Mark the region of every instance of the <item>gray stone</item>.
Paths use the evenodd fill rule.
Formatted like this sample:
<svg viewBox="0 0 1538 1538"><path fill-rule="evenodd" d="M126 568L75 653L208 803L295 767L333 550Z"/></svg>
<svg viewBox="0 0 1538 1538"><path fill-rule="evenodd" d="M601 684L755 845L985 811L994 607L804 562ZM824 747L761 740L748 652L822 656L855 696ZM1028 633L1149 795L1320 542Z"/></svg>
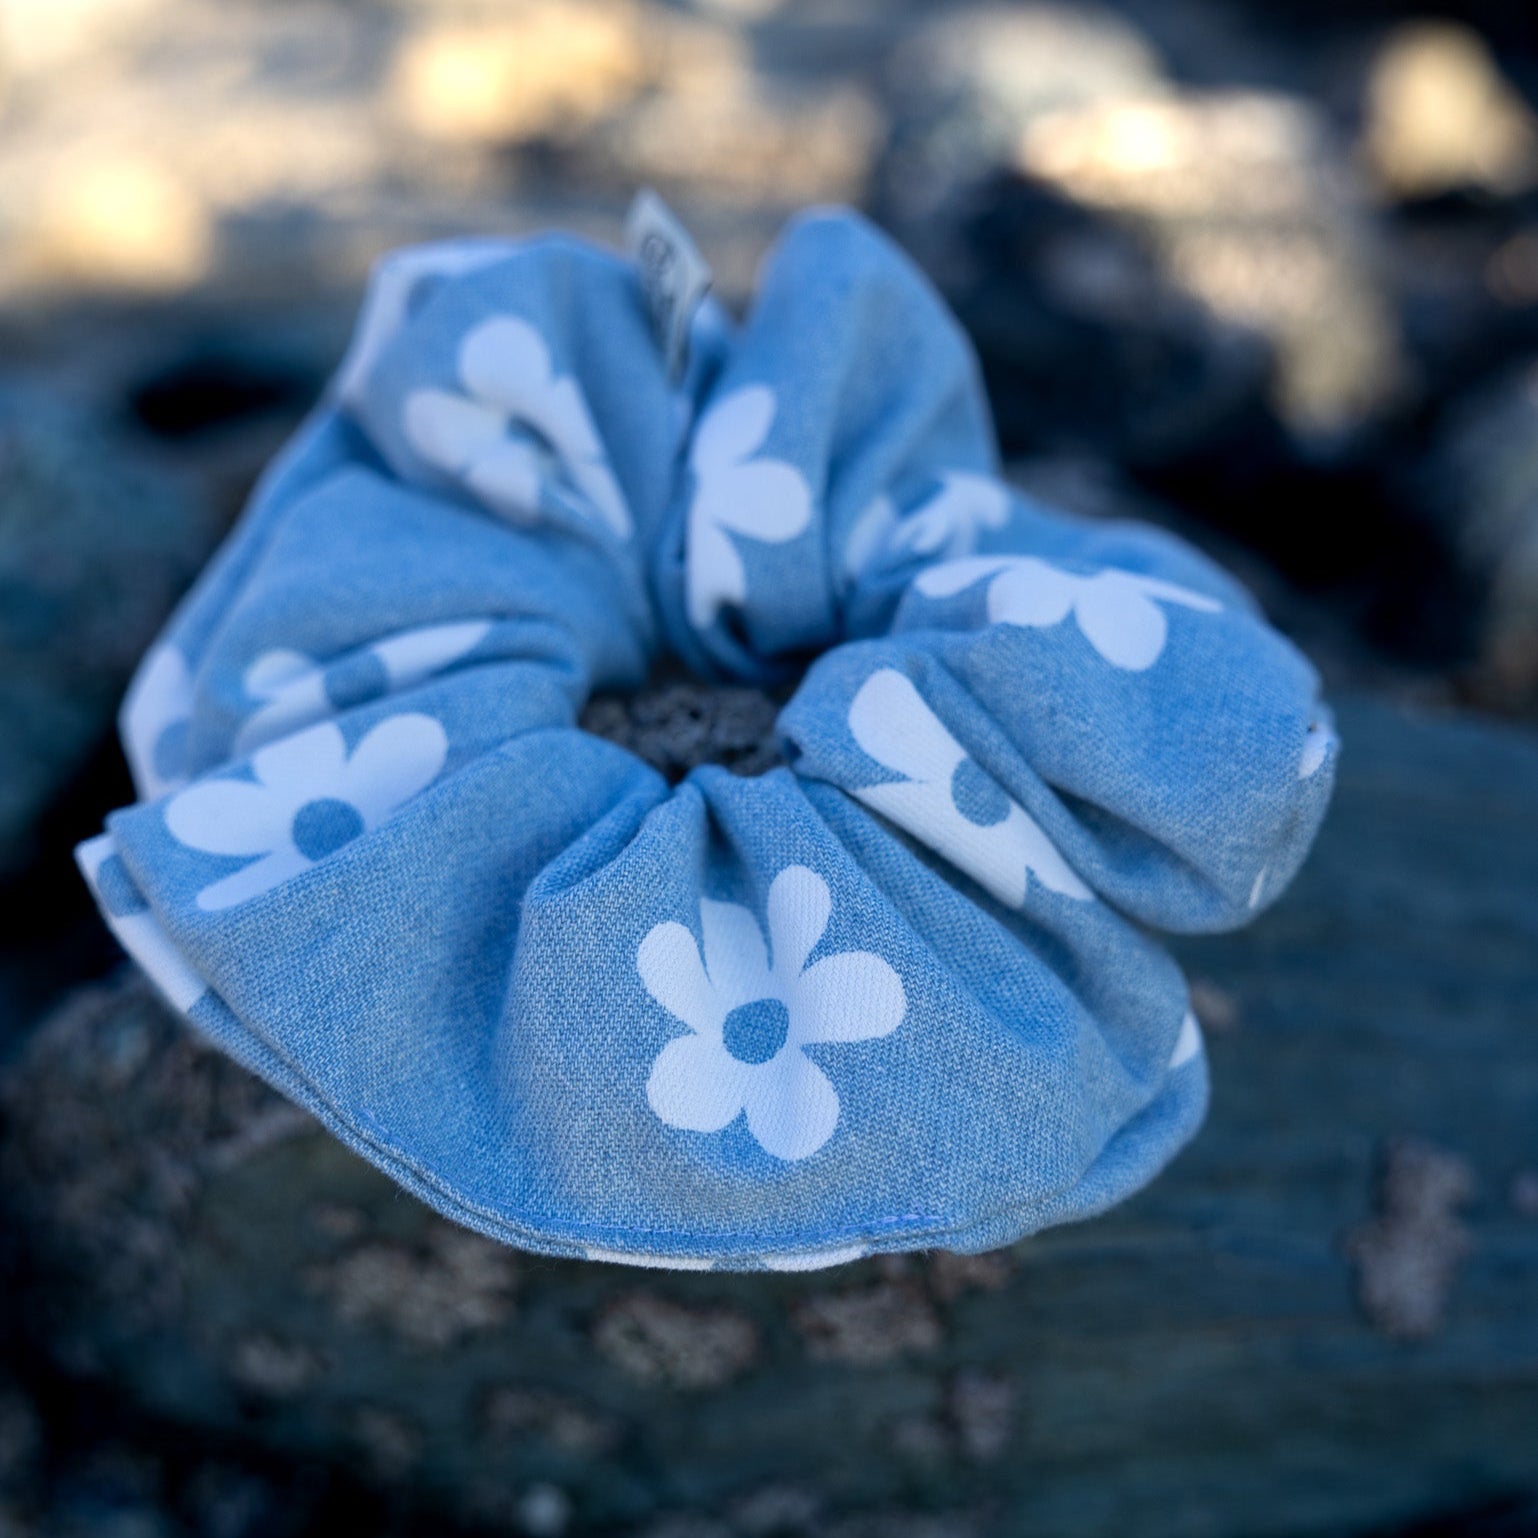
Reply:
<svg viewBox="0 0 1538 1538"><path fill-rule="evenodd" d="M1482 601L1477 638L1479 675L1475 682L1485 702L1519 707L1538 702L1538 361L1530 361L1502 379L1481 388L1452 409L1433 449L1426 477L1434 507L1467 574L1477 586Z"/></svg>
<svg viewBox="0 0 1538 1538"><path fill-rule="evenodd" d="M1269 432L1268 397L1273 371L1272 350L1260 335L1223 321L1172 283L1149 243L1057 190L1000 170L950 233L946 257L929 257L934 276L977 348L1001 440L1008 452L1091 455L1154 470L1199 457L1229 457ZM896 227L901 240L925 253L918 232Z"/></svg>
<svg viewBox="0 0 1538 1538"><path fill-rule="evenodd" d="M602 695L588 702L579 725L633 752L675 783L694 768L707 763L720 764L741 775L757 775L780 762L774 727L780 703L756 688L707 685L671 675L632 695Z"/></svg>
<svg viewBox="0 0 1538 1538"><path fill-rule="evenodd" d="M944 244L954 222L999 167L1013 164L1022 135L1032 122L1052 111L1165 91L1162 61L1135 26L1097 5L985 4L954 8L900 40L885 67L882 80L893 131L881 171L882 212L931 260L944 262Z"/></svg>
<svg viewBox="0 0 1538 1538"><path fill-rule="evenodd" d="M897 47L888 72L893 126L876 184L876 210L935 275L979 344L1000 409L1001 429L1011 447L1086 448L1160 462L1201 450L1231 452L1248 410L1261 404L1309 452L1335 449L1394 408L1404 386L1402 349L1367 193L1324 114L1302 94L1193 87L1176 79L1149 39L1127 18L1093 7L979 5L950 12Z"/></svg>
<svg viewBox="0 0 1538 1538"><path fill-rule="evenodd" d="M1471 1247L1471 1235L1457 1213L1474 1193L1474 1173L1466 1160L1418 1139L1397 1138L1385 1145L1376 1216L1350 1233L1346 1246L1358 1267L1358 1299L1366 1316L1384 1333L1408 1339L1432 1336L1443 1322L1456 1269Z"/></svg>
<svg viewBox="0 0 1538 1538"><path fill-rule="evenodd" d="M213 519L172 480L146 467L124 442L36 405L0 403L0 877L16 874L33 854L36 822L108 733L128 676L217 535Z"/></svg>

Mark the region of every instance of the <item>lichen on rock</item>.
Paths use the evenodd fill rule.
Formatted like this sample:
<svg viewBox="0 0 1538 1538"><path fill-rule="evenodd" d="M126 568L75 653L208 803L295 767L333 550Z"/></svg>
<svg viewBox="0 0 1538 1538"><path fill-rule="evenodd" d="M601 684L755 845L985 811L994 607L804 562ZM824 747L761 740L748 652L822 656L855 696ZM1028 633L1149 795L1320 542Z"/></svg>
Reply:
<svg viewBox="0 0 1538 1538"><path fill-rule="evenodd" d="M1384 1147L1379 1177L1376 1216L1351 1232L1346 1245L1356 1263L1358 1300L1372 1325L1386 1334L1407 1339L1425 1339L1436 1332L1446 1311L1456 1269L1471 1248L1472 1235L1456 1214L1476 1189L1473 1169L1466 1159L1419 1138L1395 1138Z"/></svg>
<svg viewBox="0 0 1538 1538"><path fill-rule="evenodd" d="M693 1390L717 1388L744 1374L760 1356L759 1331L748 1317L735 1309L686 1305L649 1292L638 1291L612 1300L593 1323L592 1340L599 1352L628 1375L640 1381Z"/></svg>

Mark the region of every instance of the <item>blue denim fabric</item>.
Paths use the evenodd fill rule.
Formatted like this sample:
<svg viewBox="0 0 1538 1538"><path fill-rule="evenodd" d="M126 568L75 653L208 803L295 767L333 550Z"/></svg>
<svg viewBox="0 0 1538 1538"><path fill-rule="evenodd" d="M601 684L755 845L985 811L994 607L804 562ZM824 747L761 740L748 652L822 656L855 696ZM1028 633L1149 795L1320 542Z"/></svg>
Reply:
<svg viewBox="0 0 1538 1538"><path fill-rule="evenodd" d="M1205 931L1240 924L1279 895L1304 856L1329 800L1337 748L1313 672L1227 575L1154 530L1062 517L1003 485L975 364L962 334L915 268L856 216L826 212L795 221L767 263L753 312L739 329L707 301L681 382L669 379L629 263L571 239L460 243L398 253L377 270L356 339L326 402L260 486L245 517L142 666L122 718L140 798L79 852L83 869L121 941L191 1021L423 1199L470 1226L532 1250L685 1267L808 1269L876 1250L989 1247L1105 1208L1147 1181L1199 1125L1208 1089L1200 1037L1179 970L1147 931ZM575 724L590 691L638 686L663 648L710 675L767 682L813 663L779 723L787 766L750 780L703 767L678 786Z"/></svg>

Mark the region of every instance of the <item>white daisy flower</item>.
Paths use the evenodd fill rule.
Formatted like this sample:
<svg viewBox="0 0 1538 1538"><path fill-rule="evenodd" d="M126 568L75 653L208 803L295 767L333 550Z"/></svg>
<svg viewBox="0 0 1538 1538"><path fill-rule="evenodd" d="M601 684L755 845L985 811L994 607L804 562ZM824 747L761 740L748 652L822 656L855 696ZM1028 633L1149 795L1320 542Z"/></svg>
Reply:
<svg viewBox="0 0 1538 1538"><path fill-rule="evenodd" d="M940 488L926 501L905 516L900 516L890 496L878 495L856 521L845 544L844 575L852 583L876 565L893 565L914 556L934 560L949 560L972 555L985 531L1003 528L1009 521L1009 493L997 479L970 472L953 471L942 474Z"/></svg>
<svg viewBox="0 0 1538 1538"><path fill-rule="evenodd" d="M1168 623L1158 603L1172 603L1204 613L1221 612L1222 605L1211 597L1161 579L1109 567L1087 576L1070 573L1036 557L980 557L944 563L920 573L913 586L925 596L940 598L956 594L985 577L991 577L987 598L989 622L1039 628L1053 627L1072 615L1082 633L1103 659L1119 669L1145 671L1159 659L1167 641Z"/></svg>
<svg viewBox="0 0 1538 1538"><path fill-rule="evenodd" d="M727 396L707 411L694 436L690 462L696 482L687 528L687 582L689 619L696 629L708 628L725 604L742 605L748 596L745 566L730 536L734 534L769 543L786 543L804 531L812 518L811 493L798 469L783 461L756 456L767 438L777 410L774 393L765 386L748 386Z"/></svg>
<svg viewBox="0 0 1538 1538"><path fill-rule="evenodd" d="M873 673L855 695L847 718L852 736L866 754L904 779L855 788L851 793L961 869L1007 907L1022 907L1031 877L1051 891L1077 901L1090 901L1094 896L1039 825L964 750L902 672L885 667Z"/></svg>
<svg viewBox="0 0 1538 1538"><path fill-rule="evenodd" d="M702 899L699 910L704 955L689 929L673 920L654 925L639 947L636 966L651 997L690 1030L669 1043L656 1059L646 1089L651 1108L667 1125L701 1133L719 1132L744 1113L751 1134L768 1153L787 1162L811 1156L830 1139L840 1117L839 1097L828 1077L803 1049L817 1043L849 1043L889 1035L907 1010L905 992L896 971L879 956L865 951L835 954L806 965L832 914L827 882L805 865L782 869L770 887L767 904L770 950L751 911L741 905Z"/></svg>
<svg viewBox="0 0 1538 1538"><path fill-rule="evenodd" d="M254 779L216 778L196 783L174 796L165 807L166 824L176 840L191 848L218 856L244 857L250 862L200 891L197 905L207 911L225 910L278 886L382 823L430 784L443 769L448 743L440 722L423 714L402 714L377 723L349 754L339 726L326 721L255 751L249 762Z"/></svg>
<svg viewBox="0 0 1538 1538"><path fill-rule="evenodd" d="M521 318L503 315L484 320L466 335L459 349L458 368L464 394L433 388L413 391L405 402L403 426L407 440L425 463L462 483L489 509L520 524L538 521L541 484L553 473L562 473L602 521L622 539L632 533L631 517L576 379L557 376L548 347L537 330Z"/></svg>
<svg viewBox="0 0 1538 1538"><path fill-rule="evenodd" d="M167 642L155 646L139 667L121 709L120 727L134 783L142 800L152 800L187 780L185 739L193 708L193 683L188 663L179 649Z"/></svg>

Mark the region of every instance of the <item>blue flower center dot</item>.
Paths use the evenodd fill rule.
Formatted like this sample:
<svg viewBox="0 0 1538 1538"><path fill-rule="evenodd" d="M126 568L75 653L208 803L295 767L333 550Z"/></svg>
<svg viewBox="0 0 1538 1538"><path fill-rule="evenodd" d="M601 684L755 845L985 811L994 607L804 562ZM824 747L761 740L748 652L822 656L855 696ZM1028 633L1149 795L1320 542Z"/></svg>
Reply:
<svg viewBox="0 0 1538 1538"><path fill-rule="evenodd" d="M383 662L372 652L364 652L332 667L324 674L324 684L328 698L336 710L344 711L380 698L389 691L390 681Z"/></svg>
<svg viewBox="0 0 1538 1538"><path fill-rule="evenodd" d="M347 802L333 798L322 798L310 802L303 806L294 817L291 836L296 847L309 860L318 861L335 852L364 831L363 819L357 809Z"/></svg>
<svg viewBox="0 0 1538 1538"><path fill-rule="evenodd" d="M1003 789L970 758L965 758L955 768L951 783L951 794L958 811L968 821L980 827L993 826L1005 820L1009 812L1009 800Z"/></svg>
<svg viewBox="0 0 1538 1538"><path fill-rule="evenodd" d="M782 1049L787 1038L789 1022L786 1007L778 999L761 999L738 1007L727 1015L723 1029L723 1041L728 1052L739 1061L751 1064L765 1063Z"/></svg>

